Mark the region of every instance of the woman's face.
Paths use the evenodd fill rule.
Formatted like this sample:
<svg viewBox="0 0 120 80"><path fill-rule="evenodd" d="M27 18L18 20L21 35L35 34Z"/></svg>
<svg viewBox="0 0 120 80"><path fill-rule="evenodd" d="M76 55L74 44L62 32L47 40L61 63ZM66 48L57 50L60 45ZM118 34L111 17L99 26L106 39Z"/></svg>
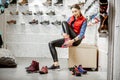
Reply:
<svg viewBox="0 0 120 80"><path fill-rule="evenodd" d="M76 17L80 16L80 10L76 8L72 8L72 14Z"/></svg>

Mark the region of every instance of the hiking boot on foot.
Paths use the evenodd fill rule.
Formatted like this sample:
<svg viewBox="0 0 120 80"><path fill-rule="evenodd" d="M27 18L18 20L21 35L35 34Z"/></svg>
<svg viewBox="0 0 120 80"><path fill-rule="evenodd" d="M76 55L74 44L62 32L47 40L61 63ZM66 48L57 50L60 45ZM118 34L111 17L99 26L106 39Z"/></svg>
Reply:
<svg viewBox="0 0 120 80"><path fill-rule="evenodd" d="M63 45L60 47L65 48L72 46L72 45L67 44L67 41L72 40L69 38L65 38L64 41Z"/></svg>

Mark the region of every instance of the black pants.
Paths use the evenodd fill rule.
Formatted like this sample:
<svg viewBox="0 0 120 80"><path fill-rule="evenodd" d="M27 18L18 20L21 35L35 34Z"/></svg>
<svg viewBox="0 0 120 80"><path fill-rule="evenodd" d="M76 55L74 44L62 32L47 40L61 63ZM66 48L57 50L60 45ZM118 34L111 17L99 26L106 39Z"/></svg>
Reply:
<svg viewBox="0 0 120 80"><path fill-rule="evenodd" d="M64 38L59 39L55 40L54 40L50 42L49 43L49 48L54 62L58 61L57 51L56 51L55 47L61 47L62 46L64 42ZM73 30L68 24L66 21L63 21L62 24L62 28L63 32L68 34L72 40L74 38L78 35L73 31ZM81 42L81 40L79 40L75 42L74 41L73 46L76 46L80 44Z"/></svg>
<svg viewBox="0 0 120 80"><path fill-rule="evenodd" d="M0 34L0 48L1 48L3 44L2 37Z"/></svg>

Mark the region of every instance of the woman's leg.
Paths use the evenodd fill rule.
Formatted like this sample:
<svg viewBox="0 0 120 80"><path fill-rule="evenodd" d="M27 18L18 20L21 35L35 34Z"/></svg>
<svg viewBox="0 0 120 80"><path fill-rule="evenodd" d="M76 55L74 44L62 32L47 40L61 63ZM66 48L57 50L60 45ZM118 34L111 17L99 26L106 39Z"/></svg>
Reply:
<svg viewBox="0 0 120 80"><path fill-rule="evenodd" d="M62 24L63 34L64 32L67 36L68 37L72 39L76 37L77 35L69 25L66 21L63 21ZM73 46L76 46L80 44L82 40L79 40L75 42L74 41Z"/></svg>
<svg viewBox="0 0 120 80"><path fill-rule="evenodd" d="M48 68L49 69L56 69L61 68L59 66L58 59L57 52L55 48L56 47L61 47L64 42L64 38L60 39L59 39L49 42L49 48L54 62L53 65Z"/></svg>
<svg viewBox="0 0 120 80"><path fill-rule="evenodd" d="M57 52L55 48L56 47L61 47L61 46L64 42L64 38L60 39L59 39L49 42L49 48L54 62L58 61Z"/></svg>

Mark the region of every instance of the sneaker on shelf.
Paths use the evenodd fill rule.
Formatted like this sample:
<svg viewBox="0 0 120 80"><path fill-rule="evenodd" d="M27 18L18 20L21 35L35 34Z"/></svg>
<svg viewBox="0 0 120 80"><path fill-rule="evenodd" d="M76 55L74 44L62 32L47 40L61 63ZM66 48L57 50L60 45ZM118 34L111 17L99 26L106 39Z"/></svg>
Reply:
<svg viewBox="0 0 120 80"><path fill-rule="evenodd" d="M16 24L16 20L10 20L6 22L9 24Z"/></svg>
<svg viewBox="0 0 120 80"><path fill-rule="evenodd" d="M82 66L83 65L79 65L78 68L79 72L83 74L87 74L87 70L84 70Z"/></svg>
<svg viewBox="0 0 120 80"><path fill-rule="evenodd" d="M40 24L45 25L43 24L48 25L50 24L50 22L45 20L45 21L40 22Z"/></svg>
<svg viewBox="0 0 120 80"><path fill-rule="evenodd" d="M41 74L47 74L48 73L48 69L47 66L43 66L39 72Z"/></svg>
<svg viewBox="0 0 120 80"><path fill-rule="evenodd" d="M56 69L60 69L60 68L59 64L58 66L55 66L54 64L51 66L47 68L50 69L54 69L52 70Z"/></svg>
<svg viewBox="0 0 120 80"><path fill-rule="evenodd" d="M63 0L59 0L55 3L53 4L56 6L63 6Z"/></svg>
<svg viewBox="0 0 120 80"><path fill-rule="evenodd" d="M55 11L54 11L50 10L52 11L45 13L48 15L55 15Z"/></svg>
<svg viewBox="0 0 120 80"><path fill-rule="evenodd" d="M51 6L52 4L52 0L47 0L46 2L42 3L44 6Z"/></svg>
<svg viewBox="0 0 120 80"><path fill-rule="evenodd" d="M26 12L22 12L23 15L32 15L32 11L27 10Z"/></svg>
<svg viewBox="0 0 120 80"><path fill-rule="evenodd" d="M51 23L51 24L56 25L61 25L61 21L56 20L56 21Z"/></svg>
<svg viewBox="0 0 120 80"><path fill-rule="evenodd" d="M37 11L39 12L34 13L34 15L43 15L43 12L41 11Z"/></svg>
<svg viewBox="0 0 120 80"><path fill-rule="evenodd" d="M33 19L33 20L28 23L30 24L38 24L38 20Z"/></svg>
<svg viewBox="0 0 120 80"><path fill-rule="evenodd" d="M30 66L28 67L26 67L26 72L31 73L39 71L39 62L33 60Z"/></svg>

